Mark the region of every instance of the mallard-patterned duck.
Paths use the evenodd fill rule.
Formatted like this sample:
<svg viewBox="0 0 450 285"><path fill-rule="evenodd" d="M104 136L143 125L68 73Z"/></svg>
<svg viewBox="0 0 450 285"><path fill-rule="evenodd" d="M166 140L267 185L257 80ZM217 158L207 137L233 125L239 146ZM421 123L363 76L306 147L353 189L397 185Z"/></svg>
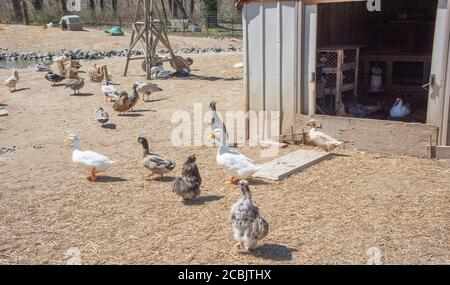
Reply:
<svg viewBox="0 0 450 285"><path fill-rule="evenodd" d="M124 91L120 93L119 99L114 102L113 106L112 106L115 111L119 113L119 116L121 116L132 107L132 103L128 96L128 92Z"/></svg>
<svg viewBox="0 0 450 285"><path fill-rule="evenodd" d="M84 150L81 149L80 142L76 134L70 134L65 142L71 141L75 148L72 155L72 159L74 163L78 165L91 171L91 175L87 179L90 181L95 182L97 177L97 173L103 172L110 168L115 162L105 156L92 151Z"/></svg>
<svg viewBox="0 0 450 285"><path fill-rule="evenodd" d="M58 83L64 80L66 78L64 77L59 75L52 72L48 72L45 76L45 79L48 81L53 83L53 86L55 86L57 82Z"/></svg>
<svg viewBox="0 0 450 285"><path fill-rule="evenodd" d="M252 195L248 185L248 181L242 180L239 184L242 196L232 207L230 218L235 240L238 241L237 247L242 248L246 253L252 250L256 247L257 243L268 235L269 227L268 223L260 216L258 207L252 202Z"/></svg>
<svg viewBox="0 0 450 285"><path fill-rule="evenodd" d="M13 70L12 75L12 76L5 80L4 83L5 86L8 87L9 91L11 92L16 91L16 86L19 81L19 75L18 70Z"/></svg>
<svg viewBox="0 0 450 285"><path fill-rule="evenodd" d="M65 89L69 88L74 91L73 95L78 94L79 94L81 89L84 87L85 83L83 78L75 77L77 78L75 78L71 80L66 84Z"/></svg>
<svg viewBox="0 0 450 285"><path fill-rule="evenodd" d="M71 67L76 69L79 70L82 66L80 62L78 61L76 61L72 60L71 63Z"/></svg>
<svg viewBox="0 0 450 285"><path fill-rule="evenodd" d="M149 170L151 173L144 177L147 180L151 180L154 175L160 175L162 179L163 175L172 171L175 169L176 164L160 155L153 153L149 153L149 147L148 140L144 137L138 137L138 142L142 145L143 149L143 166Z"/></svg>
<svg viewBox="0 0 450 285"><path fill-rule="evenodd" d="M136 90L141 97L142 95L142 101L145 102L145 96L148 102L149 99L149 96L153 93L163 91L162 89L155 84L146 82L137 82L136 85Z"/></svg>
<svg viewBox="0 0 450 285"><path fill-rule="evenodd" d="M97 109L95 113L95 117L96 121L102 124L103 125L109 121L109 114L101 107Z"/></svg>
<svg viewBox="0 0 450 285"><path fill-rule="evenodd" d="M176 179L172 186L172 191L183 198L185 200L197 199L201 192L200 187L202 180L198 168L196 164L196 155L190 155L184 164L182 170L182 177Z"/></svg>
<svg viewBox="0 0 450 285"><path fill-rule="evenodd" d="M327 134L323 132L319 131L317 131L318 125L316 121L314 120L310 120L307 124L308 127L310 127L309 134L309 136L312 142L317 146L328 152L332 151L338 147L339 146L343 144L343 142L341 142L333 138Z"/></svg>
<svg viewBox="0 0 450 285"><path fill-rule="evenodd" d="M110 85L109 81L105 80L102 80L101 85L101 90L102 92L105 96L105 102L107 102L109 97L109 101L110 101L114 98L116 101L119 97L119 93L116 90L112 85Z"/></svg>

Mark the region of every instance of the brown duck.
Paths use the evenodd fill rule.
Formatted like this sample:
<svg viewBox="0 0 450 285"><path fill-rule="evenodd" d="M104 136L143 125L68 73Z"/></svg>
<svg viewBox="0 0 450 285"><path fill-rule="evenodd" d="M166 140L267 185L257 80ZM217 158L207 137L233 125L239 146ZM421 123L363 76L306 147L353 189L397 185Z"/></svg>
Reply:
<svg viewBox="0 0 450 285"><path fill-rule="evenodd" d="M113 105L113 109L119 113L119 116L123 115L124 113L130 109L133 105L133 103L128 96L128 93L124 91L120 93L119 99L115 101Z"/></svg>

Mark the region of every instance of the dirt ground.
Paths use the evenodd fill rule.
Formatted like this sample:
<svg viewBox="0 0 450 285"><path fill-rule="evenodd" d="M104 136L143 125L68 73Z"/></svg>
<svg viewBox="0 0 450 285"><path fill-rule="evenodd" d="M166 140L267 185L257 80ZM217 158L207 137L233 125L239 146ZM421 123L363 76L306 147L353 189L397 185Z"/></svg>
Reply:
<svg viewBox="0 0 450 285"><path fill-rule="evenodd" d="M124 36L112 37L100 30L88 28L81 32L73 31L64 31L56 27L47 29L37 26L5 25L0 25L1 48L7 48L14 51L21 52L34 52L38 51L47 52L52 52L64 49L74 50L78 49L87 50L97 50L101 51L112 50L121 50L129 47L131 34L127 32ZM173 49L176 50L182 47L190 47L199 48L240 46L241 42L217 39L194 37L170 36L170 41Z"/></svg>
<svg viewBox="0 0 450 285"><path fill-rule="evenodd" d="M169 123L173 112L180 110L192 112L194 103L202 103L205 112L211 100L217 101L220 110L236 110L243 107L243 89L242 71L232 67L242 60L240 53L223 55L194 55L193 74L211 77L188 80L155 80L165 90L152 96L152 102L140 103L132 115L118 117L100 93L99 84L89 82L83 90L83 96L69 96L70 92L61 86L53 87L32 69L20 70L21 79L18 92L10 94L4 86L0 86L0 104L8 106L10 117L0 117L0 147L17 147L16 152L0 156L0 264L65 264L69 257L65 252L70 248L80 248L82 264L366 264L366 251L374 246L381 250L383 264L450 264L450 168L436 161L407 157L400 157L343 150L331 159L280 182L257 181L251 186L254 200L270 227L269 234L254 254L244 255L235 251L232 232L229 222L229 208L240 196L237 186L224 185L225 173L215 162L216 147L177 148L170 145L171 130L177 125ZM171 158L180 166L189 154L196 153L203 180L201 199L195 205L184 205L170 189L171 179L147 182L141 179L146 172L141 166L141 147L136 141L139 134L149 137L151 150ZM64 144L65 136L72 132L79 134L82 147L102 153L119 162L94 183L85 180L88 174L71 162L71 147ZM120 77L125 60L117 58L98 62L107 63L118 89L130 90L132 83L144 76L137 62L132 64L129 78ZM101 105L111 114L111 122L117 129L103 129L93 118L94 110ZM239 150L259 162L265 162L259 156L260 148L243 147ZM10 70L0 69L0 79L10 76ZM296 146L281 150L280 155L294 151ZM180 175L181 167L177 167L172 176ZM81 69L86 71L90 65L86 63Z"/></svg>

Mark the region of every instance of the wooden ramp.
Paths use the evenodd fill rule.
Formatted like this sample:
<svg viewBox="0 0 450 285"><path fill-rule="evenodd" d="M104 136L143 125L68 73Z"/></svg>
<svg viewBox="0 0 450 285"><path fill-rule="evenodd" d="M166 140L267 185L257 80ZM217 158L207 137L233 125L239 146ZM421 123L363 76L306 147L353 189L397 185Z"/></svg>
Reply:
<svg viewBox="0 0 450 285"><path fill-rule="evenodd" d="M278 181L282 180L291 175L301 171L305 169L332 157L331 153L320 152L307 150L299 150L294 152L287 155L266 163L262 165L262 169L253 175L254 177Z"/></svg>

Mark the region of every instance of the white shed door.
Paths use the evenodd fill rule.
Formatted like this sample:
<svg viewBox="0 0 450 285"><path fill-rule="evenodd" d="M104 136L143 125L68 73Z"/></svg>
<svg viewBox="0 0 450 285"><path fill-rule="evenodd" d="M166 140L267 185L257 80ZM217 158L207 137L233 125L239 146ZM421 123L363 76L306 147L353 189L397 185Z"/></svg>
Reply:
<svg viewBox="0 0 450 285"><path fill-rule="evenodd" d="M316 3L312 5L305 5L304 8L303 22L304 28L304 37L303 37L305 41L304 46L304 81L303 83L306 102L303 103L304 108L303 112L309 115L314 115L316 110L316 61L317 39L317 14L318 8Z"/></svg>
<svg viewBox="0 0 450 285"><path fill-rule="evenodd" d="M436 18L434 42L433 47L433 53L431 71L429 90L430 90L429 95L427 117L427 123L439 127L441 136L438 140L440 143L444 142L442 139L443 130L447 124L443 123L445 92L445 72L447 63L448 45L449 36L448 31L449 21L448 4L448 0L439 0Z"/></svg>

